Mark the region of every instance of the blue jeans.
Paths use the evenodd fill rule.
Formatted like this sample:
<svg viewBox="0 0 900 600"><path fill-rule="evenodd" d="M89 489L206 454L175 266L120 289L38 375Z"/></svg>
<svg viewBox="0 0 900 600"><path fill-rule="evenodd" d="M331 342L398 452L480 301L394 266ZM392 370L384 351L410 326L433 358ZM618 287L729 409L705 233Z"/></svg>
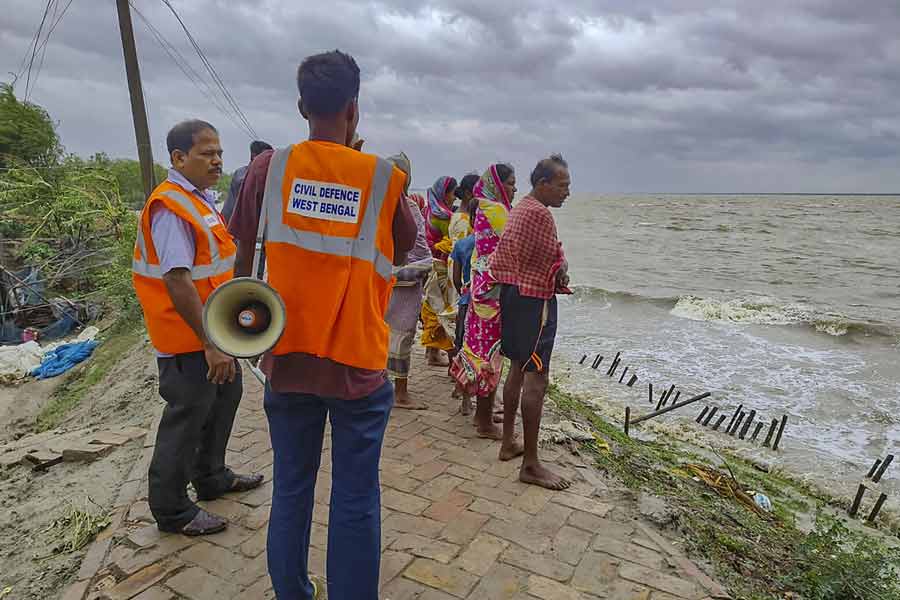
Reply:
<svg viewBox="0 0 900 600"><path fill-rule="evenodd" d="M279 600L311 600L313 592L307 570L316 478L320 463L326 417L330 418L332 429L332 484L329 519L327 563L328 597L332 600L378 600L381 540L379 465L382 443L393 401L393 386L386 383L370 396L357 400L345 400L293 393L276 393L267 386L264 401L274 453L274 491L269 523L267 548L268 566L274 590Z"/></svg>

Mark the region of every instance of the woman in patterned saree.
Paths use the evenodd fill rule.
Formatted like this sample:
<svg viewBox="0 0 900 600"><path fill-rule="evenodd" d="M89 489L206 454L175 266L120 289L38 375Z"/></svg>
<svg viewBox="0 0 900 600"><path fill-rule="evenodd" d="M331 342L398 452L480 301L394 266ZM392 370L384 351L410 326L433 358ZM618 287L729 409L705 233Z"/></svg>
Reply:
<svg viewBox="0 0 900 600"><path fill-rule="evenodd" d="M455 333L456 301L456 294L450 281L447 261L452 248L452 242L449 237L449 225L452 214L452 205L457 183L453 177L440 177L428 191L425 219L428 245L431 250L433 259L432 271L425 283L425 296L421 311L423 326L421 341L426 350L427 361L430 366L447 366L449 361L445 353L453 350Z"/></svg>
<svg viewBox="0 0 900 600"><path fill-rule="evenodd" d="M471 261L470 303L466 320L466 328L463 349L455 358L450 372L466 393L477 397L476 412L476 428L479 436L497 439L501 432L493 421L493 400L502 372L502 358L500 354L500 318L499 287L495 283L488 269L489 260L497 245L506 223L515 193L515 173L511 166L504 164L494 164L486 171L474 189L475 200L478 204L473 225L475 238L475 247Z"/></svg>

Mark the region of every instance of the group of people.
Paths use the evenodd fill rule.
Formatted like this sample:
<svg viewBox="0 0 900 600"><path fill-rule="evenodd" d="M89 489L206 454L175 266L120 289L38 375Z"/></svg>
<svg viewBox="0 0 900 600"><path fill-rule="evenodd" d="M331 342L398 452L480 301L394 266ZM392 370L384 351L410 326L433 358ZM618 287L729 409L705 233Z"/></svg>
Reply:
<svg viewBox="0 0 900 600"><path fill-rule="evenodd" d="M428 403L410 396L408 389L412 350L419 321L422 328L421 341L428 365L446 367L455 384L454 396L460 400L460 413L470 415L471 399L475 399L474 423L478 436L502 440L499 458L507 461L524 454L520 480L553 489L567 488L568 482L544 468L537 456L537 441L556 329L556 293L568 293L568 267L549 208L561 206L569 194L570 178L566 161L558 154L540 161L531 174L531 192L513 207L516 190L515 168L505 163L492 164L480 177L471 173L459 180L441 176L427 191L427 200L406 195L413 213L419 212L416 247L409 255L412 264L396 269L397 280L386 319L391 328L391 351L387 367L395 385L395 408L425 409ZM503 373L504 357L511 362L502 397L502 408L496 405L496 392ZM524 444L516 439L515 422L520 402L522 407ZM409 174L410 162L404 155L395 162Z"/></svg>
<svg viewBox="0 0 900 600"><path fill-rule="evenodd" d="M283 299L287 317L284 333L258 365L266 376L264 400L274 458L273 493L267 537L268 568L277 599L308 600L319 597L321 584L307 574L315 489L327 420L331 425L331 494L328 523L327 587L332 600L377 600L381 546L379 463L385 431L392 407L418 408L407 387L411 352L420 318L429 362L449 366L465 413L474 396L477 434L502 441L498 458L508 460L524 455L520 479L552 489L564 489L569 483L543 466L538 459L537 439L556 325L556 294L567 292L567 266L549 207L559 207L569 194L568 166L558 154L540 161L531 174L532 191L514 207L515 172L508 164L494 164L480 177L440 178L429 191L427 202L409 193L411 162L404 153L385 159L364 152L358 135L360 72L354 58L338 50L307 57L297 69L298 110L309 126L308 140L276 150L261 142L251 146L251 163L238 173L223 217L209 192L222 174L222 147L214 125L195 119L177 124L166 137L171 165L167 178L149 197L140 216L133 260L133 281L159 365L159 393L166 402L149 471L149 506L160 530L194 536L225 530L228 522L195 503L260 487L263 475L236 473L225 464L225 453L242 393L240 364L211 343L203 328L203 306L215 289L234 277L260 276L253 266L264 256L264 277ZM504 356L510 361L502 400L502 430L494 422L494 396L502 375ZM516 414L522 405L524 444L515 435Z"/></svg>

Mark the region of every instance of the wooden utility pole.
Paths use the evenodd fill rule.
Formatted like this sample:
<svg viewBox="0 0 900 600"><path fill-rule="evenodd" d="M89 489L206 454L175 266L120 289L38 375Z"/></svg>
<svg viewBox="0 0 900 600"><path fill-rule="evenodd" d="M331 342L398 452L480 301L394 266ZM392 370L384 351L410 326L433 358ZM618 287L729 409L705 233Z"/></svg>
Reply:
<svg viewBox="0 0 900 600"><path fill-rule="evenodd" d="M129 4L128 0L116 0L123 51L131 103L136 140L141 171L145 198L149 197L156 185L153 164L152 150L137 56Z"/></svg>

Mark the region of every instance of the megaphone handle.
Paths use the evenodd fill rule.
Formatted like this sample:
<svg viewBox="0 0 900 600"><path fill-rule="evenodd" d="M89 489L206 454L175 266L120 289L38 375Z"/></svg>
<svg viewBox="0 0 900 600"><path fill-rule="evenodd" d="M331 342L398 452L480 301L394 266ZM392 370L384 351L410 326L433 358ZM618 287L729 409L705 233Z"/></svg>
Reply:
<svg viewBox="0 0 900 600"><path fill-rule="evenodd" d="M264 245L268 213L268 194L265 194L263 200L260 212L260 217L255 245L253 262L250 276L254 278L259 278L259 265Z"/></svg>
<svg viewBox="0 0 900 600"><path fill-rule="evenodd" d="M246 365L261 384L265 386L266 382L266 377L264 373L255 365L249 360L245 359L244 361Z"/></svg>

